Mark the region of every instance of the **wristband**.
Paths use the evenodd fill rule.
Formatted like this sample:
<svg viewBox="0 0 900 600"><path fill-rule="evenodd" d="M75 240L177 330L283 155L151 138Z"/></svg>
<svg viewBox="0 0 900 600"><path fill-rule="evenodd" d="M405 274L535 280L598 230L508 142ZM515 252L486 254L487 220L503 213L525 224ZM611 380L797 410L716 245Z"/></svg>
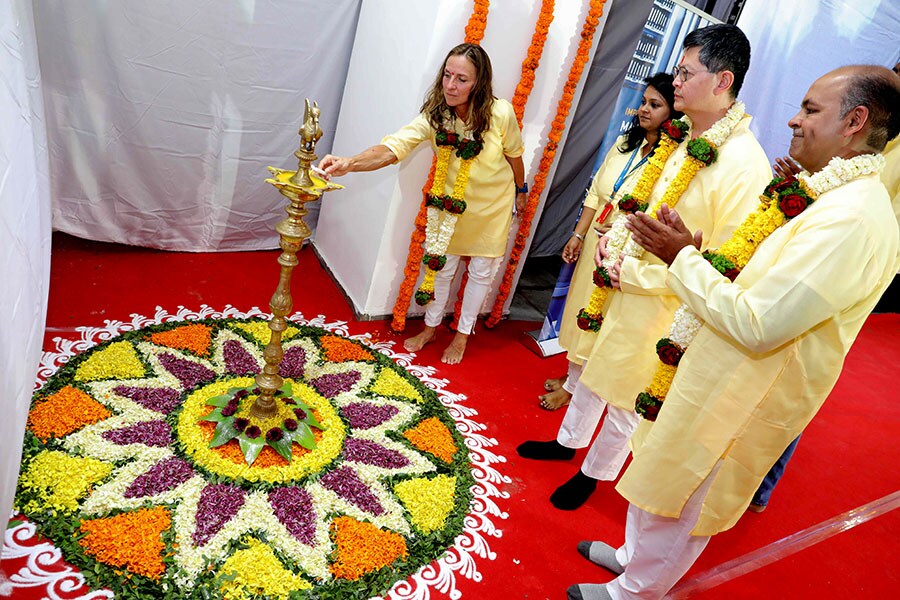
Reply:
<svg viewBox="0 0 900 600"><path fill-rule="evenodd" d="M521 188L517 186L516 187L516 192L517 194L524 193L528 193L529 189L526 181Z"/></svg>
<svg viewBox="0 0 900 600"><path fill-rule="evenodd" d="M573 231L572 235L578 239L583 243L585 239L584 236L578 233Z"/></svg>

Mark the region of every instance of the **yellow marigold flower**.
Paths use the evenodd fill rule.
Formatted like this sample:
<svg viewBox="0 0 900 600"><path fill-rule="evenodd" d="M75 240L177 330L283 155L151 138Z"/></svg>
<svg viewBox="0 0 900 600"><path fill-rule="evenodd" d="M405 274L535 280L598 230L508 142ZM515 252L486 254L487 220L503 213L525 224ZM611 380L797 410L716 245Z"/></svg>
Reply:
<svg viewBox="0 0 900 600"><path fill-rule="evenodd" d="M25 489L35 490L43 500L43 506L38 505L30 506L29 510L39 511L45 508L62 511L75 511L78 507L78 501L87 494L93 485L107 477L114 466L95 459L73 457L59 451L43 451L35 456L30 462L20 479L20 485Z"/></svg>
<svg viewBox="0 0 900 600"><path fill-rule="evenodd" d="M369 389L374 393L387 396L398 396L414 400L418 402L424 402L423 398L413 385L392 369L386 367L381 370L378 378Z"/></svg>
<svg viewBox="0 0 900 600"><path fill-rule="evenodd" d="M232 328L241 330L249 334L262 344L268 344L271 336L271 331L268 326L268 322L263 321L255 322L235 323L231 325ZM289 325L286 330L282 333L282 339L286 340L298 334L299 330L295 327Z"/></svg>
<svg viewBox="0 0 900 600"><path fill-rule="evenodd" d="M403 481L394 486L394 491L401 500L409 513L413 524L421 531L427 533L442 529L454 505L456 478L445 475L438 475L432 479L420 478Z"/></svg>
<svg viewBox="0 0 900 600"><path fill-rule="evenodd" d="M672 381L677 371L677 367L659 362L652 380L647 390L649 394L662 401L666 396L671 386Z"/></svg>
<svg viewBox="0 0 900 600"><path fill-rule="evenodd" d="M433 184L430 193L434 196L442 196L444 193L443 187L446 181L449 162L451 154L454 149L450 146L440 146L437 152L437 159Z"/></svg>
<svg viewBox="0 0 900 600"><path fill-rule="evenodd" d="M227 577L233 576L233 580L222 578L220 588L224 597L230 600L240 600L260 597L284 599L288 598L293 591L310 589L312 584L285 568L270 547L254 538L248 541L249 548L237 551L224 562L220 572Z"/></svg>
<svg viewBox="0 0 900 600"><path fill-rule="evenodd" d="M469 173L472 159L462 160L453 188L452 195L455 199L463 200L465 190L469 177Z"/></svg>
<svg viewBox="0 0 900 600"><path fill-rule="evenodd" d="M587 312L591 314L599 314L602 310L608 297L610 288L605 287L601 288L595 286L590 297L589 302L586 308Z"/></svg>
<svg viewBox="0 0 900 600"><path fill-rule="evenodd" d="M142 377L145 373L145 367L138 357L133 345L127 341L112 342L105 348L94 353L77 368L74 378L77 381L89 381L109 379L113 378L122 379Z"/></svg>

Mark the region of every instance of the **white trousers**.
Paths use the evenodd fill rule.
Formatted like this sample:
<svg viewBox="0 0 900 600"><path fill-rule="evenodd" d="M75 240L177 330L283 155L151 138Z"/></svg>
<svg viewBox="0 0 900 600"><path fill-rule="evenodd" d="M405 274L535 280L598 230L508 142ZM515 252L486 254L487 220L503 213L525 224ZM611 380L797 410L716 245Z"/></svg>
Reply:
<svg viewBox="0 0 900 600"><path fill-rule="evenodd" d="M626 570L605 587L614 600L652 600L661 599L691 567L709 542L710 536L691 536L690 532L697 523L705 497L721 465L720 460L709 475L687 501L679 518L662 517L645 511L630 503L626 521L625 544L616 550L616 559Z"/></svg>
<svg viewBox="0 0 900 600"><path fill-rule="evenodd" d="M493 258L483 257L471 257L468 266L468 282L465 289L457 331L464 334L471 334L478 315L490 289L491 283L504 257ZM446 264L435 276L434 289L435 299L426 306L425 317L425 324L430 327L436 327L440 325L443 319L449 296L451 285L459 264L460 256L448 254Z"/></svg>
<svg viewBox="0 0 900 600"><path fill-rule="evenodd" d="M592 478L600 480L614 480L620 472L630 452L628 443L639 423L640 417L633 411L629 411L610 405L579 381L574 392L556 440L562 445L569 448L583 448L589 444L605 408L607 414L602 426L581 467L581 472Z"/></svg>
<svg viewBox="0 0 900 600"><path fill-rule="evenodd" d="M568 365L568 369L567 378L561 387L570 394L574 394L576 386L580 378L580 376L583 371L583 364L579 365L569 360Z"/></svg>

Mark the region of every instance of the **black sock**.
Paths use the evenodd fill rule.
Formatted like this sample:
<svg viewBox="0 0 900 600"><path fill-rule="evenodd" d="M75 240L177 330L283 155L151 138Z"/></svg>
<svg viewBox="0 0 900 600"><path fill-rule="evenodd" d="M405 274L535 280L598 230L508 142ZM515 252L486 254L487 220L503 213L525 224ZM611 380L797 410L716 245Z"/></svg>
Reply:
<svg viewBox="0 0 900 600"><path fill-rule="evenodd" d="M539 460L570 460L575 456L576 450L563 446L555 440L550 441L526 441L519 445L516 450L518 454L524 458Z"/></svg>
<svg viewBox="0 0 900 600"><path fill-rule="evenodd" d="M550 500L555 507L562 510L574 510L583 505L596 489L597 484L597 480L586 475L580 471L574 476L562 485L551 495Z"/></svg>

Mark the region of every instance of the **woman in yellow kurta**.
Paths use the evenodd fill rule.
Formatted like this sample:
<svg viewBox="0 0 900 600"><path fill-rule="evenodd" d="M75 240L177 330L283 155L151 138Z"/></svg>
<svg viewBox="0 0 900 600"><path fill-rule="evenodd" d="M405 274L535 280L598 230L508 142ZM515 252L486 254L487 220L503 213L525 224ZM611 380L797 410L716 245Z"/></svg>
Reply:
<svg viewBox="0 0 900 600"><path fill-rule="evenodd" d="M507 101L493 97L491 60L481 46L461 43L449 52L426 96L419 116L397 132L384 138L381 143L351 157L325 156L319 165L328 175L337 176L350 172L375 170L402 160L416 147L427 140L438 157L435 179L429 202L429 224L426 230L426 278L416 300L426 305L425 327L421 333L404 341L404 348L416 352L432 340L443 317L451 283L462 255L470 257L467 284L456 335L443 353L443 362L453 364L460 362L477 316L490 289L490 283L503 261L514 204L517 210L523 210L527 199L524 169L522 140L512 105Z"/></svg>
<svg viewBox="0 0 900 600"><path fill-rule="evenodd" d="M593 258L599 237L608 230L613 207L629 183L639 178L644 165L659 139L659 126L668 119L679 118L683 113L672 109L674 102L673 77L667 73L660 73L649 78L638 110L630 127L609 151L593 179L584 202L580 218L562 253L563 260L569 263L578 260L572 277L560 326L559 343L566 350L569 363L567 376L546 381L547 393L539 397L541 407L552 411L569 404L583 364L591 350L596 334L581 330L576 323L578 312L586 303L593 289L592 274L594 270ZM599 209L600 214L591 232L591 224Z"/></svg>

